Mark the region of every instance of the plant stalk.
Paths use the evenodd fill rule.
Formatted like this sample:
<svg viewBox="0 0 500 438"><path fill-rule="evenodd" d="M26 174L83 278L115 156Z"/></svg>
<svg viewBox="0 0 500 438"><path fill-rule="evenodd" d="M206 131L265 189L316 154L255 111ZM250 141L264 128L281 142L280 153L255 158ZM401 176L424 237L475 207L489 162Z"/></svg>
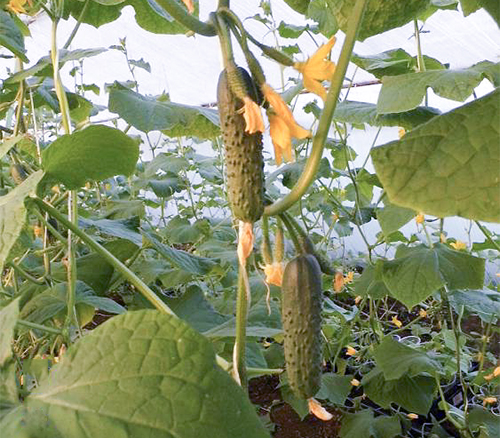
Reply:
<svg viewBox="0 0 500 438"><path fill-rule="evenodd" d="M271 216L279 214L285 211L300 199L314 181L316 176L323 153L325 143L339 96L355 42L357 33L363 14L367 0L357 0L352 13L350 24L342 50L337 67L335 70L322 114L319 123L317 132L313 140L312 150L301 175L299 179L291 191L285 197L266 207L264 213Z"/></svg>
<svg viewBox="0 0 500 438"><path fill-rule="evenodd" d="M178 3L174 0L157 0L157 3L170 15L179 23L188 29L203 36L215 36L216 32L215 27L210 23L203 22L191 15Z"/></svg>

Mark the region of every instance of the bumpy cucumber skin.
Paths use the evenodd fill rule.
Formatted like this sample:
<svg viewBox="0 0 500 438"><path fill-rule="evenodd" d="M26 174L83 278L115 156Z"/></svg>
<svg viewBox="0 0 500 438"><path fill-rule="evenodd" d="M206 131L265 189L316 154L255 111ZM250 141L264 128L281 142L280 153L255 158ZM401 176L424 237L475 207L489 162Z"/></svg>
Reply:
<svg viewBox="0 0 500 438"><path fill-rule="evenodd" d="M234 217L245 222L255 223L262 215L264 208L264 164L262 150L262 133L249 134L245 133L246 124L241 111L243 107L243 101L237 98L230 89L225 69L219 76L217 94L220 123L225 149L225 159L228 196L230 207ZM239 68L244 80L252 85L249 89L253 88L252 80L245 69Z"/></svg>
<svg viewBox="0 0 500 438"><path fill-rule="evenodd" d="M321 364L322 360L321 327L322 288L320 267L315 257L310 254L302 254L293 259L286 265L283 276L282 291L282 318L284 333L284 347L286 366L289 384L294 393L301 398L306 399L314 396L320 388L321 380Z"/></svg>

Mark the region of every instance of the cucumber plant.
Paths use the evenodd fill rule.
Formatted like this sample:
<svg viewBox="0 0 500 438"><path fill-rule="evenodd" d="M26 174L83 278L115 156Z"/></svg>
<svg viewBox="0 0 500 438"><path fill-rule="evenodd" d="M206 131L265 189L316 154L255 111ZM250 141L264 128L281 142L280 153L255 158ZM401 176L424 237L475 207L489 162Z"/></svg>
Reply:
<svg viewBox="0 0 500 438"><path fill-rule="evenodd" d="M117 435L191 438L199 435L264 437L273 432L272 416L258 415L245 392L255 376L279 376L280 397L302 416L312 413L335 427L342 438L361 436L491 438L498 435L498 354L499 284L494 272L500 249L498 236L483 222L500 222L498 126L500 66L488 60L456 71L422 53L419 23L440 9L456 9L459 2L370 0L285 1L290 7L318 24L275 24L272 2L261 2L259 14L249 17L269 27L277 41L307 33L318 42L318 51L303 62L294 58L298 46L283 46L254 35L226 0L220 0L205 22L200 20L198 1L160 0L156 3L59 0L33 3L13 0L0 7L3 32L0 43L13 61L0 89L0 272L0 428L7 436L68 437ZM101 55L105 49L69 50L82 22L96 27L116 19L126 3L135 9L137 23L149 32L171 34L188 32L219 39L223 64L217 88L217 110L142 95L137 69L151 70L145 59L132 59L125 39L111 49L123 52L132 80L108 85L108 110L118 116L111 123L93 122L103 108L93 104L85 92L98 87L84 83L86 58ZM413 21L416 58L399 48L370 57L353 54L354 43ZM46 13L51 22L51 53L28 69L24 38L30 28L18 17ZM362 125L402 128L400 139L381 146L374 140L361 166L348 140L351 130ZM349 100L343 88L361 84L345 77L349 62L372 74L381 88L377 105ZM264 55L284 68L295 68L300 78L281 95L272 89L257 55ZM463 102L485 78L494 90L445 114L427 105L427 87L441 96ZM448 216L464 217L484 238L483 243L471 235L467 244L452 235ZM305 92L319 96L303 108L315 120L308 130L298 124L294 115ZM488 0L459 1L465 15L483 6L499 24L498 10ZM344 241L355 230L367 248L357 256L343 252ZM78 21L65 43L59 47L60 22L72 16ZM61 68L76 59L74 91L64 83ZM338 62L329 58L338 28L346 34ZM265 112L275 156L269 160L262 150L267 136ZM200 156L199 140L209 140L213 155ZM379 223L380 233L375 237L365 234L368 222ZM157 144L148 134L153 131L163 132ZM142 140L130 134L131 127L143 133ZM287 163L273 171L266 165Z"/></svg>

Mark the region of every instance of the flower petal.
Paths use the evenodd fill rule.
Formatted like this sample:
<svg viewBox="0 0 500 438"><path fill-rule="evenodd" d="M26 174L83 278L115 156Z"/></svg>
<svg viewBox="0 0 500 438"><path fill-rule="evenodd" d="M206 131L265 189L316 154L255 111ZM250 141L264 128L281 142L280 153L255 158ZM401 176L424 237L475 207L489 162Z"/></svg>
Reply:
<svg viewBox="0 0 500 438"><path fill-rule="evenodd" d="M294 120L292 112L288 106L277 92L272 89L272 87L265 83L261 88L264 96L276 114L277 115L286 121L290 123L294 123Z"/></svg>
<svg viewBox="0 0 500 438"><path fill-rule="evenodd" d="M293 161L292 156L293 156L292 151L291 134L288 125L285 120L269 111L268 116L270 124L270 133L275 151L275 158L276 164L281 164L283 157L287 161Z"/></svg>
<svg viewBox="0 0 500 438"><path fill-rule="evenodd" d="M245 131L249 134L253 134L257 132L265 132L264 123L259 105L253 101L250 97L245 97L244 99L243 116L246 123L246 127Z"/></svg>
<svg viewBox="0 0 500 438"><path fill-rule="evenodd" d="M266 276L266 283L274 285L281 287L282 283L284 268L284 264L280 262L276 262L271 264L264 267L264 272Z"/></svg>
<svg viewBox="0 0 500 438"><path fill-rule="evenodd" d="M194 7L193 0L182 0L182 1L188 10L188 11L191 15L193 13L195 9Z"/></svg>
<svg viewBox="0 0 500 438"><path fill-rule="evenodd" d="M246 266L246 261L252 252L253 248L254 237L253 232L253 225L252 223L240 221L239 224L239 234L237 252L238 258L241 266Z"/></svg>

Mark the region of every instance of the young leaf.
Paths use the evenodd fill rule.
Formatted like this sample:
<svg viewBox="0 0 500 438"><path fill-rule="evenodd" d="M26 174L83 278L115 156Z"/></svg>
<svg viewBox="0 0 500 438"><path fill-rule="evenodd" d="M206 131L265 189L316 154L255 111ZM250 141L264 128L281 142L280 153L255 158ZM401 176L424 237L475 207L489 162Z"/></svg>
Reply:
<svg viewBox="0 0 500 438"><path fill-rule="evenodd" d="M110 90L109 103L109 110L118 114L135 128L145 132L160 130L170 136L195 136L199 138L212 138L219 134L219 120L217 111L209 108L196 107L165 101L160 101L156 98L143 96L115 82Z"/></svg>
<svg viewBox="0 0 500 438"><path fill-rule="evenodd" d="M368 409L354 414L347 413L342 417L340 435L341 438L358 438L362 437L367 438L392 438L401 434L401 426L397 417L390 417L384 416L374 417L372 409Z"/></svg>
<svg viewBox="0 0 500 438"><path fill-rule="evenodd" d="M0 230L2 230L0 234L0 272L2 272L4 264L8 257L10 252L21 232L26 222L26 210L24 202L27 197L35 193L36 187L44 175L42 171L37 171L31 175L21 184L5 195L0 197Z"/></svg>
<svg viewBox="0 0 500 438"><path fill-rule="evenodd" d="M390 380L386 380L383 373L377 366L363 378L362 383L366 395L374 402L386 409L390 409L391 403L395 403L402 407L408 411L423 415L427 415L433 403L437 389L435 378L425 375L419 375L412 377L405 375L398 379Z"/></svg>
<svg viewBox="0 0 500 438"><path fill-rule="evenodd" d="M49 76L53 75L52 62L51 57L48 55L39 59L36 64L29 68L20 71L7 78L4 83L15 83L34 76ZM59 52L59 59L61 67L66 62L79 60L84 58L96 56L108 50L104 48L97 48L93 49L79 49L71 51L62 48Z"/></svg>
<svg viewBox="0 0 500 438"><path fill-rule="evenodd" d="M369 296L373 299L380 299L390 294L382 279L382 261L376 263L376 265L368 265L364 270L361 276L355 282L355 291L356 295L363 297Z"/></svg>
<svg viewBox="0 0 500 438"><path fill-rule="evenodd" d="M470 96L483 79L488 79L496 86L500 86L500 63L495 64L487 60L468 68L449 70L432 70L395 76L385 76L382 80L383 85L377 103L377 112L381 114L398 113L408 111L417 107L423 100L428 87L432 88L436 94L442 97L463 102Z"/></svg>
<svg viewBox="0 0 500 438"><path fill-rule="evenodd" d="M411 252L406 256L389 261L384 262L382 268L382 274L383 280L390 292L392 296L404 304L409 308L411 308L425 299L435 291L445 285L445 281L440 272L437 258L434 251L426 248L412 248Z"/></svg>
<svg viewBox="0 0 500 438"><path fill-rule="evenodd" d="M386 380L398 379L404 376L413 377L420 374L426 373L433 375L440 371L440 364L425 353L403 344L397 341L390 336L385 336L380 344L375 347L374 356L377 364L384 374Z"/></svg>
<svg viewBox="0 0 500 438"><path fill-rule="evenodd" d="M68 189L76 189L81 187L89 180L102 180L117 175L129 175L134 171L139 155L139 148L137 143L121 131L117 129L102 125L93 125L69 135L63 135L53 142L42 154L44 168L47 174L65 184Z"/></svg>
<svg viewBox="0 0 500 438"><path fill-rule="evenodd" d="M253 407L242 390L227 373L216 365L214 352L210 343L180 319L151 310L141 310L114 317L97 328L71 346L46 380L25 399L24 421L18 424L17 432L9 437L31 436L35 431L38 438L51 438L58 435L47 429L50 424L62 436L77 438L92 436L123 436L167 438L197 438L201 436L263 438L270 437L259 420ZM12 421L8 415L3 421Z"/></svg>
<svg viewBox="0 0 500 438"><path fill-rule="evenodd" d="M442 244L437 244L431 249L423 247L408 248L403 256L390 261L383 262L382 275L384 282L393 297L397 299L410 308L422 301L435 291L446 284L451 288L482 288L484 280L485 259L475 257L463 252L453 250Z"/></svg>
<svg viewBox="0 0 500 438"><path fill-rule="evenodd" d="M377 209L376 215L383 233L386 237L398 230L416 216L416 212L414 210L394 205L384 200L384 207Z"/></svg>
<svg viewBox="0 0 500 438"><path fill-rule="evenodd" d="M414 19L427 9L431 0L407 0L403 1L395 0L370 0L367 4L357 37L359 41L363 41L369 37L403 25ZM355 2L351 0L329 0L327 2L332 9L340 29L345 33L348 27L349 21L351 17Z"/></svg>
<svg viewBox="0 0 500 438"><path fill-rule="evenodd" d="M214 260L204 257L197 256L184 251L173 248L160 242L153 234L143 231L142 233L145 238L149 241L159 254L165 258L175 266L187 272L198 275L204 275L211 271L211 270L216 264Z"/></svg>
<svg viewBox="0 0 500 438"><path fill-rule="evenodd" d="M372 150L371 155L378 175L392 203L441 217L456 215L471 219L496 222L500 222L500 180L497 175L500 164L500 131L498 121L500 117L500 88L496 91L450 112L437 117L407 134L400 141L392 142Z"/></svg>

